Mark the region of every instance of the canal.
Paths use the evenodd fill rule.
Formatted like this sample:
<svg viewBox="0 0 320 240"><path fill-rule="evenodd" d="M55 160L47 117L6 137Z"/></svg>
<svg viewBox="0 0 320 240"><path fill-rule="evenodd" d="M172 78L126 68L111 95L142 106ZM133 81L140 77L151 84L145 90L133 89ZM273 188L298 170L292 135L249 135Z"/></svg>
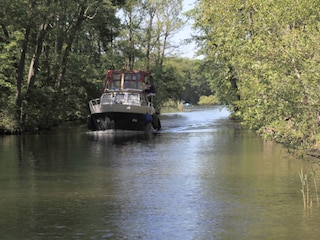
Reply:
<svg viewBox="0 0 320 240"><path fill-rule="evenodd" d="M301 168L308 174L312 164L308 161L302 161L287 153L286 149L270 142L263 141L251 132L240 128L237 123L230 120L228 110L217 107L203 109L197 109L186 112L165 114L161 115L163 130L149 136L143 134L123 131L88 132L84 126L64 126L44 134L0 137L0 235L3 240L66 239L176 239L180 240L219 239L320 239L320 210L315 201L312 208L304 209L303 205L299 175Z"/></svg>

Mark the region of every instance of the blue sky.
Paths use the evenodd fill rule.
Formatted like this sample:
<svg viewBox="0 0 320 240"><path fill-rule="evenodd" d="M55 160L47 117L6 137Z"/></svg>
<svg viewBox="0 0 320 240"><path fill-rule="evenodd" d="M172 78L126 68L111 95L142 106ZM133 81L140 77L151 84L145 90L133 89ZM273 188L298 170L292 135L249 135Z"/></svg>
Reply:
<svg viewBox="0 0 320 240"><path fill-rule="evenodd" d="M191 30L192 22L191 23L190 21L186 23L185 27L178 32L173 38L173 40L175 43L180 45L178 52L180 53L179 56L182 57L187 57L191 59L194 58L196 58L195 53L196 52L195 45L194 43L186 45L184 44L182 44L184 40L191 37L192 29ZM197 0L183 0L183 12L187 11L193 8L196 1Z"/></svg>

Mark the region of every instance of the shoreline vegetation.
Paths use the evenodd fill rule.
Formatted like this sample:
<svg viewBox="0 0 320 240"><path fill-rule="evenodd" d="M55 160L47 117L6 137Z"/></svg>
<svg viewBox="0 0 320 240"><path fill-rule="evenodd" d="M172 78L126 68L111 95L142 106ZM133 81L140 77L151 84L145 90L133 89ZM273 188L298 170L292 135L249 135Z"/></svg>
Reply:
<svg viewBox="0 0 320 240"><path fill-rule="evenodd" d="M296 152L300 156L307 155L315 158L320 160L320 147L315 145L308 147L310 148L304 149L295 147L297 144L290 146L286 143L292 141L290 134L282 137L282 142L279 141L273 136L276 135L277 129L267 129L267 128L262 131L256 131L261 138L273 141L282 145L292 152ZM184 101L169 101L162 105L161 112L163 113L187 111L192 111L192 109L202 107L210 108L212 106L221 104L217 103L216 98L211 96L201 96L198 104L194 105ZM0 126L0 136L10 135L33 134L38 134L49 130L61 124L65 124L67 122L75 122L78 124L86 124L86 119L85 117L76 120L60 122L60 124L53 125L52 127L43 129L35 128L31 131L26 132L22 131L19 127L7 128L4 125ZM230 112L230 119L243 123L239 117L234 113ZM203 101L203 99L214 99L214 101ZM302 141L302 138L297 140ZM243 127L247 128L245 125Z"/></svg>
<svg viewBox="0 0 320 240"><path fill-rule="evenodd" d="M296 138L294 143L290 132L294 130L292 130L286 126L286 135L281 136L280 138L275 135L282 133L284 129L269 128L265 127L264 129L259 131L255 131L261 138L273 141L282 145L287 148L291 152L295 152L299 156L307 155L315 158L320 160L320 147L316 145L309 145L309 148L299 148L297 142L304 140L301 138ZM216 105L221 105L215 96L209 95L211 96L201 96L197 104L193 105L188 102L184 101L173 101L171 100L164 103L161 108L161 112L164 113L180 111L191 111L195 107L208 107ZM10 135L33 134L38 134L49 130L53 127L58 126L67 122L77 122L81 124L86 124L86 119L87 118L83 117L75 120L63 121L51 126L52 127L44 128L34 127L32 131L23 131L18 127L14 127L14 124L8 125L7 126L1 125L0 128L0 136ZM248 128L235 112L230 112L230 119L241 122L244 128ZM5 122L9 122L9 120L5 121L2 119L1 123Z"/></svg>
<svg viewBox="0 0 320 240"><path fill-rule="evenodd" d="M207 70L215 79L210 82L210 86L214 89L220 101L229 106L235 117L240 119L243 126L256 132L264 138L281 144L291 152L303 156L307 154L319 158L320 140L320 95L319 72L320 47L319 34L320 19L317 14L320 10L320 5L313 1L302 0L293 6L290 1L286 0L275 4L260 0L251 1L244 4L235 1L209 0L200 0L191 14L195 22L195 27L200 33L201 52L204 56L205 62L212 68Z"/></svg>
<svg viewBox="0 0 320 240"><path fill-rule="evenodd" d="M201 96L199 102L196 104L192 104L188 102L184 101L174 101L170 100L164 103L161 107L161 112L164 113L184 111L188 111L192 109L194 107L208 107L215 105L220 105L216 99L215 97L209 96ZM15 124L11 124L14 122L13 120L9 121L9 119L3 120L5 119L0 119L2 123L8 122L12 123L5 126L0 124L0 136L9 135L31 134L36 133L41 133L41 132L49 130L54 127L64 123L73 121L85 124L87 119L86 120L86 116L83 116L83 117L75 120L63 121L49 127L44 128L40 128L36 125L31 129L33 130L25 131L24 131L18 127L17 128ZM206 102L201 101L201 99L214 99L214 101L204 101Z"/></svg>

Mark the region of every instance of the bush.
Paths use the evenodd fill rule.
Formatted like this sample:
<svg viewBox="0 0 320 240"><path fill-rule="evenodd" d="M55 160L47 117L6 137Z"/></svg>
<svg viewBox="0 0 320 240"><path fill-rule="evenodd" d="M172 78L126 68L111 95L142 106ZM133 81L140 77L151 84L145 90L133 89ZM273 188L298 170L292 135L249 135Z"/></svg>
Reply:
<svg viewBox="0 0 320 240"><path fill-rule="evenodd" d="M215 95L210 95L208 96L201 96L199 100L198 105L213 105L220 104L219 100L218 99Z"/></svg>

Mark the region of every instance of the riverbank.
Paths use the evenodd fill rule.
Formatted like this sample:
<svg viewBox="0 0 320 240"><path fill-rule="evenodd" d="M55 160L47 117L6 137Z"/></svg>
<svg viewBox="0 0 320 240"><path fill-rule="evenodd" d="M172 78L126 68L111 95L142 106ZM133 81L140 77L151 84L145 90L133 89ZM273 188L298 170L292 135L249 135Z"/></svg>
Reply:
<svg viewBox="0 0 320 240"><path fill-rule="evenodd" d="M64 125L84 125L86 124L86 120L84 119L79 119L77 120L60 122L60 124L56 123L52 125L49 127L42 128L38 127L34 127L33 129L30 129L27 131L24 130L19 127L10 127L0 126L0 136L13 135L32 134L37 134L47 132L53 129L54 128Z"/></svg>
<svg viewBox="0 0 320 240"><path fill-rule="evenodd" d="M258 135L262 138L267 139L280 144L292 152L297 152L299 156L306 155L316 158L316 159L320 160L320 147L316 145L306 148L302 150L298 150L292 146L288 145L287 142L290 142L290 137L292 141L292 135L290 135L290 128L286 132L287 136L282 135L281 141L279 141L279 135L284 130L272 128L272 132L269 127L269 131L258 131ZM40 129L38 127L28 131L23 131L20 127L15 127L9 126L11 127L0 126L0 136L12 135L31 134L36 134L43 133L49 131L53 128L62 125L66 124L70 125L70 123L78 125L81 124L86 124L85 119L70 121L61 122L60 124L56 124L50 127ZM166 108L162 108L162 114L170 113L175 112L187 112L203 110L209 109L215 107L219 107L216 105L212 106L204 105L200 106L188 105L176 105L175 108L173 106ZM231 113L229 118L240 123L241 121L237 116ZM243 128L247 128L244 125Z"/></svg>
<svg viewBox="0 0 320 240"><path fill-rule="evenodd" d="M11 129L5 128L7 127L1 127L0 125L0 136L11 135L19 135L23 133L23 131L19 128L18 127Z"/></svg>

